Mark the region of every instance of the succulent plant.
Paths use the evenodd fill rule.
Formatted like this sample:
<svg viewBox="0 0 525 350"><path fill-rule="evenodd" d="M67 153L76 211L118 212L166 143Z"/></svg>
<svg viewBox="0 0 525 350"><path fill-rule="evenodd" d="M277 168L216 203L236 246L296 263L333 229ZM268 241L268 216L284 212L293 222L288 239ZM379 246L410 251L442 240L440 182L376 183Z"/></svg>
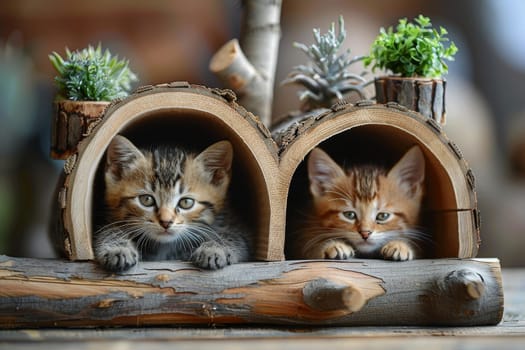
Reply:
<svg viewBox="0 0 525 350"><path fill-rule="evenodd" d="M127 60L119 60L117 56L113 56L107 48L103 53L100 44L95 48L91 45L84 49L72 52L66 48L66 55L65 59L55 52L49 55L49 59L58 73L55 81L59 90L59 94L68 99L80 101L109 101L127 96L131 88L131 83L137 80L137 76L129 69Z"/></svg>
<svg viewBox="0 0 525 350"><path fill-rule="evenodd" d="M391 26L387 30L381 28L380 33L372 44L370 55L363 60L366 67L373 63L372 70L378 68L391 70L394 74L398 74L404 77L423 77L432 78L439 77L448 72L448 67L444 60L452 60L458 49L452 41L447 48L443 43L450 41L446 36L449 32L441 26L439 31L433 28L429 18L421 15L414 19L415 23L408 22L406 18L400 19L395 31Z"/></svg>
<svg viewBox="0 0 525 350"><path fill-rule="evenodd" d="M357 62L362 61L364 57L360 56L351 57L349 49L338 56L339 49L346 38L346 31L344 27L344 18L339 16L339 30L337 34L333 21L329 30L326 34L321 34L319 29L313 29L315 43L309 46L295 41L294 46L304 52L310 60L309 65L300 65L295 67L282 84L299 84L306 88L299 92L299 97L303 104L303 110L321 107L329 107L338 99L343 99L344 95L352 91L356 92L362 100L366 97L364 91L365 86L372 82L364 79L365 73L357 74L347 71L348 67Z"/></svg>

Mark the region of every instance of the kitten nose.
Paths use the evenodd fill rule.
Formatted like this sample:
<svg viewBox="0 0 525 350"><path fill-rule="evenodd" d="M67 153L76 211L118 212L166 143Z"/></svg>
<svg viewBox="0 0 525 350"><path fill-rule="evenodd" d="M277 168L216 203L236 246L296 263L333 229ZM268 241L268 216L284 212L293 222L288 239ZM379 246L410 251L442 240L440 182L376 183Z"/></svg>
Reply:
<svg viewBox="0 0 525 350"><path fill-rule="evenodd" d="M169 208L165 206L161 206L157 214L158 215L157 217L159 221L159 223L164 229L168 229L169 227L173 225L174 221L173 220L173 216L172 212Z"/></svg>
<svg viewBox="0 0 525 350"><path fill-rule="evenodd" d="M362 231L359 231L359 233L365 241L366 240L367 240L372 233L372 231L366 230Z"/></svg>
<svg viewBox="0 0 525 350"><path fill-rule="evenodd" d="M172 227L173 221L173 220L166 221L160 220L160 224L163 228L168 229L171 225Z"/></svg>

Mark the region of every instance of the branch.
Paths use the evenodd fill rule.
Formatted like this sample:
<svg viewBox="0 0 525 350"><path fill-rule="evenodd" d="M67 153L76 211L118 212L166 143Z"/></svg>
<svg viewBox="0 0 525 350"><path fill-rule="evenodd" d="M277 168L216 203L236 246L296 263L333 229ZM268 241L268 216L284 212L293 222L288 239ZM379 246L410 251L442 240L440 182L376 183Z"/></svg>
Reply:
<svg viewBox="0 0 525 350"><path fill-rule="evenodd" d="M303 295L305 303L316 310L327 311L346 309L352 312L356 312L362 309L367 300L360 289L350 284L345 286L339 285L322 278L309 281L303 289Z"/></svg>
<svg viewBox="0 0 525 350"><path fill-rule="evenodd" d="M189 324L226 324L351 325L486 325L498 323L502 318L503 302L500 265L497 260L454 259L416 260L399 263L379 260L317 261L290 261L234 264L218 271L201 270L188 263L176 261L154 262L142 262L131 271L120 274L109 274L91 262L18 258L0 256L0 328L36 327L130 326Z"/></svg>
<svg viewBox="0 0 525 350"><path fill-rule="evenodd" d="M233 39L222 46L213 57L210 63L209 67L212 72L216 74L227 87L235 91L238 97L242 98L245 94L245 93L253 88L250 84L254 84L256 80L260 80L260 75L243 53L240 47L237 39Z"/></svg>
<svg viewBox="0 0 525 350"><path fill-rule="evenodd" d="M228 42L211 58L209 69L222 80L225 85L235 91L239 98L238 102L249 111L258 116L268 128L271 123L271 118L274 82L280 36L280 22L281 0L243 0L244 12L240 44L235 40Z"/></svg>

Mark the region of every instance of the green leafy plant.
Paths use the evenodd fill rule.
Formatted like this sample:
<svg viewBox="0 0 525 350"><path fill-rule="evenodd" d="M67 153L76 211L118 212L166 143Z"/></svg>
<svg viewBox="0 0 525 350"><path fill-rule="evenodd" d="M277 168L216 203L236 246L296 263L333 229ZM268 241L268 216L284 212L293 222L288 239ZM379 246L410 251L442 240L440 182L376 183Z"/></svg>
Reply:
<svg viewBox="0 0 525 350"><path fill-rule="evenodd" d="M372 70L378 68L391 70L394 74L398 74L405 77L422 77L433 78L442 76L448 72L448 67L444 60L453 60L458 49L454 43L450 42L449 46L445 47L444 43L449 42L447 29L441 27L437 30L433 28L430 19L422 15L414 19L415 23L409 23L406 18L400 19L395 31L391 26L387 30L381 28L380 33L372 44L370 55L364 58L364 63L367 67L373 63Z"/></svg>
<svg viewBox="0 0 525 350"><path fill-rule="evenodd" d="M362 60L362 56L351 57L349 49L338 56L338 52L346 37L343 17L339 16L339 34L335 29L335 23L332 22L330 29L326 34L321 34L319 29L313 29L315 43L309 46L295 42L294 46L304 52L310 61L308 65L302 65L296 66L282 84L300 84L306 89L299 92L299 97L303 103L303 109L309 109L317 107L329 107L334 103L334 99L342 99L345 94L351 91L355 92L363 99L365 98L364 87L370 83L364 77L365 73L355 74L347 71L351 65Z"/></svg>
<svg viewBox="0 0 525 350"><path fill-rule="evenodd" d="M129 69L127 60L119 60L117 56L113 56L107 48L103 53L100 44L95 49L92 45L84 49L72 52L66 48L66 57L62 58L58 53L54 52L48 56L58 75L55 80L59 90L59 94L70 100L85 101L109 101L127 96L131 88L131 83L137 80L137 76Z"/></svg>

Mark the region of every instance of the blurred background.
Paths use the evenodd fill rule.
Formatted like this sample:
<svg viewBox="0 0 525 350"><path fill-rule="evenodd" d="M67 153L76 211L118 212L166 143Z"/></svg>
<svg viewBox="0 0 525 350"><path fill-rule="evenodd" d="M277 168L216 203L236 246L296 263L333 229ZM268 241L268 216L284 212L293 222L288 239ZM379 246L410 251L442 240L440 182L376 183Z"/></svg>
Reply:
<svg viewBox="0 0 525 350"><path fill-rule="evenodd" d="M208 70L208 63L214 52L230 39L239 36L242 3L238 0L155 0L70 1L64 0L2 0L0 7L0 254L34 257L54 257L46 232L53 191L64 163L49 159L50 120L55 93L54 72L47 55L55 50L63 56L66 48L74 50L97 44L130 61L130 68L138 74L141 85L183 80L212 87L221 87L220 83ZM480 257L499 257L504 267L525 265L525 20L525 0L450 0L430 1L408 0L283 0L281 19L281 39L274 100L274 121L299 107L296 88L278 85L296 64L306 64L306 57L291 45L295 40L309 45L313 42L312 28L320 28L324 34L341 13L344 17L348 34L345 46L355 55L366 55L380 28L395 25L400 17L413 18L420 14L431 17L434 26L446 26L450 37L460 49L447 75L447 136L458 144L476 175L479 205L482 218Z"/></svg>

